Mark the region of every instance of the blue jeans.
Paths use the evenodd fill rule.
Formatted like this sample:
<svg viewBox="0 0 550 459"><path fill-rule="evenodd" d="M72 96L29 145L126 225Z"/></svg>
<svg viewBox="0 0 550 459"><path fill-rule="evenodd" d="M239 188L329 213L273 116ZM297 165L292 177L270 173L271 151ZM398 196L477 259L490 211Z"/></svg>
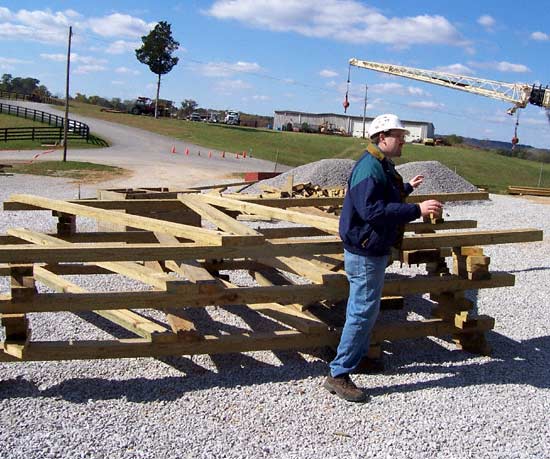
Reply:
<svg viewBox="0 0 550 459"><path fill-rule="evenodd" d="M335 358L330 364L330 374L335 377L352 372L368 352L371 333L379 313L385 270L387 264L388 256L363 256L354 254L345 250L344 255L345 270L349 281L349 295L346 312L346 319Z"/></svg>

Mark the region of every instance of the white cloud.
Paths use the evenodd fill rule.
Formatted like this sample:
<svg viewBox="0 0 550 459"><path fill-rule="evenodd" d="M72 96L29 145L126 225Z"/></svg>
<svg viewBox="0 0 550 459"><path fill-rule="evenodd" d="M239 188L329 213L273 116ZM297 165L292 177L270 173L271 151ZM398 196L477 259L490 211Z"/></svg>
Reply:
<svg viewBox="0 0 550 459"><path fill-rule="evenodd" d="M141 19L126 14L115 13L104 17L93 18L88 21L88 24L92 31L101 36L107 37L124 36L122 37L136 38L148 34L150 30L154 28L156 24L155 22L147 23Z"/></svg>
<svg viewBox="0 0 550 459"><path fill-rule="evenodd" d="M492 30L496 23L495 19L492 16L488 15L483 15L478 18L477 22L488 30Z"/></svg>
<svg viewBox="0 0 550 459"><path fill-rule="evenodd" d="M521 119L521 123L536 126L545 126L545 128L548 124L548 120L545 118L547 117L541 118L524 117Z"/></svg>
<svg viewBox="0 0 550 459"><path fill-rule="evenodd" d="M213 62L198 65L198 71L203 75L209 77L222 77L226 78L238 73L259 73L264 69L257 63L239 61L235 63L221 62Z"/></svg>
<svg viewBox="0 0 550 459"><path fill-rule="evenodd" d="M505 72L509 72L524 73L532 71L526 66L522 64L515 64L504 61L500 62L498 62L496 66L497 70L499 70Z"/></svg>
<svg viewBox="0 0 550 459"><path fill-rule="evenodd" d="M106 53L111 54L116 54L114 55L123 54L129 52L133 53L135 50L141 46L141 42L134 42L122 40L117 40L109 45L105 50Z"/></svg>
<svg viewBox="0 0 550 459"><path fill-rule="evenodd" d="M533 32L530 36L531 39L538 41L545 41L550 40L550 35L543 32L537 31L535 32Z"/></svg>
<svg viewBox="0 0 550 459"><path fill-rule="evenodd" d="M11 64L28 64L33 62L25 60L14 58L8 58L0 57L0 64L8 65Z"/></svg>
<svg viewBox="0 0 550 459"><path fill-rule="evenodd" d="M390 93L395 95L399 95L422 96L426 96L430 95L427 92L420 88L412 86L406 86L399 83L393 82L386 83L381 83L368 86L368 92L371 92L375 94L381 94Z"/></svg>
<svg viewBox="0 0 550 459"><path fill-rule="evenodd" d="M252 86L242 80L239 79L235 80L223 80L219 82L215 85L215 89L219 92L227 94L230 94L236 91L242 91L240 90L250 89Z"/></svg>
<svg viewBox="0 0 550 459"><path fill-rule="evenodd" d="M271 100L271 97L270 97L266 95L256 95L252 96L253 101L254 100L261 101L266 101Z"/></svg>
<svg viewBox="0 0 550 459"><path fill-rule="evenodd" d="M477 68L498 70L499 71L506 72L525 73L531 71L528 67L522 64L516 64L505 61L497 62L476 62L472 61L468 64Z"/></svg>
<svg viewBox="0 0 550 459"><path fill-rule="evenodd" d="M0 20L5 21L0 24L0 39L20 40L62 44L66 43L69 25L73 26L73 39L76 43L85 36L84 32L90 29L98 35L109 37L122 37L137 38L148 33L157 23L147 23L141 19L129 15L116 13L107 16L92 18L86 21L81 14L74 10L70 9L54 12L49 9L31 11L23 9L11 12L8 8L0 7Z"/></svg>
<svg viewBox="0 0 550 459"><path fill-rule="evenodd" d="M439 109L444 107L444 104L439 103L431 101L418 101L416 102L412 102L407 104L408 106L412 108L427 109Z"/></svg>
<svg viewBox="0 0 550 459"><path fill-rule="evenodd" d="M80 63L90 65L101 65L107 63L106 59L91 57L93 56L82 56L76 53L71 53L71 63ZM53 54L41 53L40 56L42 59L57 62L65 62L67 58L66 54Z"/></svg>
<svg viewBox="0 0 550 459"><path fill-rule="evenodd" d="M11 19L12 16L10 11L9 9L4 7L0 7L0 20L6 20Z"/></svg>
<svg viewBox="0 0 550 459"><path fill-rule="evenodd" d="M122 66L115 69L115 72L120 74L124 74L139 75L140 73L138 70L130 69L126 67Z"/></svg>
<svg viewBox="0 0 550 459"><path fill-rule="evenodd" d="M100 72L107 70L108 69L104 66L96 64L91 64L89 65L81 65L77 67L74 71L74 74L86 74Z"/></svg>
<svg viewBox="0 0 550 459"><path fill-rule="evenodd" d="M219 19L236 20L253 27L280 32L294 32L308 37L325 38L332 38L338 41L361 44L370 43L385 43L402 49L417 44L443 44L457 46L467 45L455 27L444 17L437 15L422 15L411 17L386 17L373 8L368 7L356 0L325 0L321 2L314 0L266 0L259 2L255 0L217 0L206 13Z"/></svg>
<svg viewBox="0 0 550 459"><path fill-rule="evenodd" d="M473 70L468 67L464 65L459 63L455 63L450 65L437 67L434 70L441 72L462 75L471 75L475 73Z"/></svg>
<svg viewBox="0 0 550 459"><path fill-rule="evenodd" d="M324 69L319 72L319 74L320 76L326 78L331 78L335 77L339 75L338 73L332 70L326 69Z"/></svg>

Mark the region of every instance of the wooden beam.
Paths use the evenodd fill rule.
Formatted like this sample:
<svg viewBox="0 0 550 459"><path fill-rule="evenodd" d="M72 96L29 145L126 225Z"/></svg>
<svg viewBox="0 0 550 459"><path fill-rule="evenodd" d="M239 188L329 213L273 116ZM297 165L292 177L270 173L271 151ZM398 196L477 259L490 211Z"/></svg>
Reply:
<svg viewBox="0 0 550 459"><path fill-rule="evenodd" d="M282 304L307 303L323 300L337 301L346 298L348 290L347 281L342 280L335 283L303 285L253 287L241 287L234 289L216 289L209 285L193 284L182 285L166 292L120 292L77 294L40 294L30 300L13 299L6 301L0 301L0 312L14 313L68 311L87 311L97 309L113 309L142 308L161 309L167 307L203 307L209 305L235 305L277 302ZM482 280L463 279L455 275L437 276L418 276L414 278L393 278L386 281L383 290L383 296L402 296L420 293L436 293L501 287L514 285L514 276L507 273L493 273L490 279Z"/></svg>
<svg viewBox="0 0 550 459"><path fill-rule="evenodd" d="M83 216L95 219L102 222L107 222L146 230L164 232L176 236L188 238L203 243L220 245L222 244L240 244L250 242L251 239L228 235L222 233L201 228L172 222L158 220L153 218L133 215L114 211L92 208L84 205L65 202L42 197L21 194L11 196L10 200L16 202L20 202L33 205L39 207L69 214Z"/></svg>
<svg viewBox="0 0 550 459"><path fill-rule="evenodd" d="M328 232L334 234L338 234L338 221L332 218L326 217L308 215L300 212L274 208L262 205L215 196L209 195L204 195L203 199L210 204L232 210L237 210L241 212L263 216L296 223L305 224Z"/></svg>
<svg viewBox="0 0 550 459"><path fill-rule="evenodd" d="M307 334L293 330L259 333L248 333L218 336L210 335L197 342L152 343L142 339L129 339L94 341L86 341L32 342L24 350L20 347L13 345L8 346L4 353L0 352L0 361L39 361L118 358L157 357L176 355L222 354L240 352L310 348L337 345L339 337L338 332L331 330L321 334Z"/></svg>
<svg viewBox="0 0 550 459"><path fill-rule="evenodd" d="M94 313L142 337L152 341L175 341L177 337L166 328L138 314L128 310L93 310ZM35 266L34 271L36 280L59 292L74 293L88 293L85 289L41 267Z"/></svg>
<svg viewBox="0 0 550 459"><path fill-rule="evenodd" d="M523 242L530 242L541 241L543 237L543 230L528 228L526 229L517 229L469 232L458 232L439 234L422 234L405 236L402 245L402 250L410 250L427 249L445 247L456 247L478 245L486 245L501 244Z"/></svg>
<svg viewBox="0 0 550 459"><path fill-rule="evenodd" d="M461 193L446 193L424 194L415 194L411 195L406 198L406 202L411 203L419 203L423 201L431 199L435 199L441 202L471 201L476 200L489 200L489 192L463 192Z"/></svg>
<svg viewBox="0 0 550 459"><path fill-rule="evenodd" d="M180 244L127 244L115 248L111 245L98 243L92 246L88 244L75 244L65 247L42 247L31 245L8 245L0 246L0 263L13 262L11 263L64 262L132 261L138 260L143 261L203 259L238 258L258 258L268 253L273 256L289 256L311 254L333 254L342 252L342 245L339 238L323 238L289 241L284 239L268 240L264 244L238 247L234 246L224 247L184 243Z"/></svg>
<svg viewBox="0 0 550 459"><path fill-rule="evenodd" d="M169 285L177 285L183 282L172 278L168 275L163 273L159 273L135 262L98 262L97 266L115 273L123 275L132 279L137 280L160 290L167 290ZM7 230L9 234L38 245L66 247L72 245L58 238L21 228L11 228Z"/></svg>
<svg viewBox="0 0 550 459"><path fill-rule="evenodd" d="M178 196L178 200L218 227L222 231L245 236L256 236L259 238L265 238L260 234L249 227L241 223L204 201L202 197L204 195L189 195L183 194Z"/></svg>

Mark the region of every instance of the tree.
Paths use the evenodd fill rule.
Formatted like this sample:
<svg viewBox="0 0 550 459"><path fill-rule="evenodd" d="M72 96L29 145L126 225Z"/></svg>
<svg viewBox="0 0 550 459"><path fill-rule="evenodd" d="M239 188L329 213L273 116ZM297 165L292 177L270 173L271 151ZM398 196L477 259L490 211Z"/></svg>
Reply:
<svg viewBox="0 0 550 459"><path fill-rule="evenodd" d="M148 65L151 71L158 76L155 104L155 118L158 118L158 107L161 76L171 71L174 66L178 63L179 57L173 57L172 53L178 49L179 43L173 39L171 31L171 25L164 21L160 21L148 35L142 37L142 46L135 50L137 59L142 63Z"/></svg>
<svg viewBox="0 0 550 459"><path fill-rule="evenodd" d="M185 100L181 102L181 106L182 114L185 117L189 116L198 106L198 104L195 100L189 99L185 99Z"/></svg>

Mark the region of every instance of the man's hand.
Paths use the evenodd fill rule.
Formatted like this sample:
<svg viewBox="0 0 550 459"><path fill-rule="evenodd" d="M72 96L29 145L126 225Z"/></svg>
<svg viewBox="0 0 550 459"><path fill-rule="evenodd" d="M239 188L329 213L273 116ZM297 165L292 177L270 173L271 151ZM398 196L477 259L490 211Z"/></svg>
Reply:
<svg viewBox="0 0 550 459"><path fill-rule="evenodd" d="M427 200L419 204L421 212L421 217L429 217L430 215L441 216L442 211L443 207L442 203L436 200Z"/></svg>
<svg viewBox="0 0 550 459"><path fill-rule="evenodd" d="M424 176L422 175L418 175L409 181L409 184L415 189L423 182L424 178Z"/></svg>

